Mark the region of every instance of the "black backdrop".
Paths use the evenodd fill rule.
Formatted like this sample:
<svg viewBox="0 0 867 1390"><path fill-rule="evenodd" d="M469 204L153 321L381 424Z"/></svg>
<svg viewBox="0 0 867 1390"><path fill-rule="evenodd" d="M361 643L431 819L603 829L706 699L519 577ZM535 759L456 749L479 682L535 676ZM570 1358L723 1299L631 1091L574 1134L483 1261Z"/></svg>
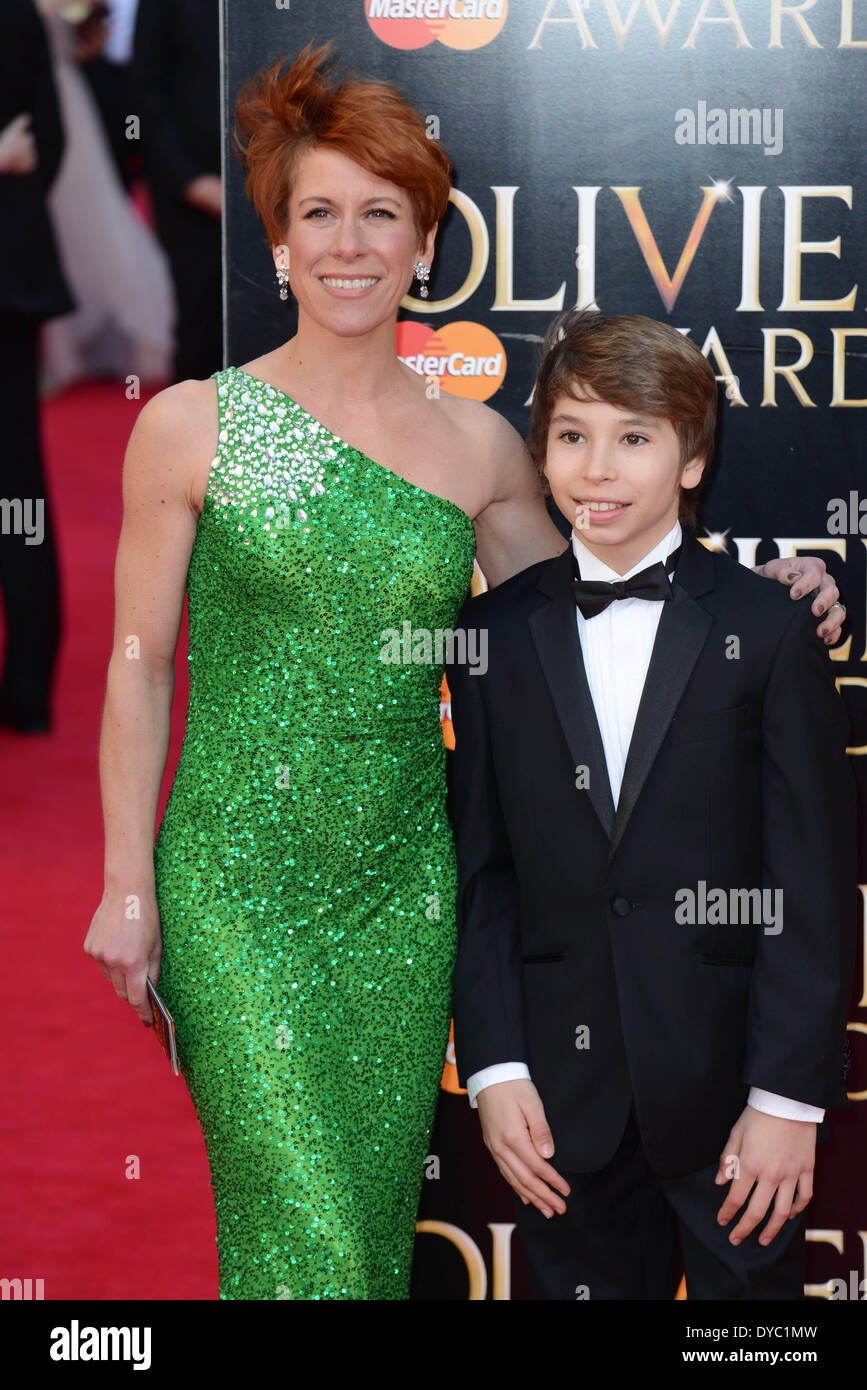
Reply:
<svg viewBox="0 0 867 1390"><path fill-rule="evenodd" d="M867 500L859 529L857 505L867 494L862 412L867 402L864 145L859 100L867 57L867 0L826 0L786 11L777 0L482 0L473 20L474 0L275 0L222 0L227 192L225 283L227 362L241 364L278 345L296 331L291 301L279 302L270 251L243 191L243 174L229 144L234 97L242 82L265 62L296 54L308 40L334 39L341 70L396 81L426 117L454 160L456 200L440 227L429 301L406 301L402 356L448 326L446 346L469 351L485 328L495 335L506 377L489 402L525 433L539 340L555 307L594 302L606 312L643 312L685 330L708 353L725 391L719 469L704 507L702 524L750 564L778 554L821 553L842 588L851 616L833 660L852 725L852 758L863 806L867 744L866 602ZM447 1066L420 1213L413 1290L417 1298L523 1298L527 1290L509 1195L480 1142L477 1120ZM809 1215L808 1286L812 1296L827 1297L826 1280L867 1276L867 1197L861 1177L867 1144L867 979L860 949L851 1010L851 1110L833 1115ZM842 529L832 499L845 499L847 517ZM448 376L444 389L466 389L466 379Z"/></svg>

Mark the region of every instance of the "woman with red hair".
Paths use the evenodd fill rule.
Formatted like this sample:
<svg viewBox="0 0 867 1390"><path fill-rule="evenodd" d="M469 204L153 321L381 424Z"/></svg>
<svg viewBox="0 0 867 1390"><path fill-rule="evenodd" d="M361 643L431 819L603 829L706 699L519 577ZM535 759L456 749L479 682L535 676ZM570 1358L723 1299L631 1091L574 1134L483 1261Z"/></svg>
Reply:
<svg viewBox="0 0 867 1390"><path fill-rule="evenodd" d="M215 1199L222 1299L403 1299L408 1295L416 1212L448 1034L455 927L456 867L446 806L445 753L439 719L440 669L414 640L451 627L469 587L475 554L490 585L564 549L565 540L548 516L532 464L517 431L485 404L435 392L395 354L395 318L415 276L424 291L450 189L449 159L395 89L377 82L331 80L326 51L307 48L287 70L281 62L258 75L238 96L236 142L247 171L247 190L271 244L280 294L291 290L298 304L298 332L271 353L160 392L141 410L128 445L116 579L117 613L101 744L107 886L84 947L147 1024L149 974L175 1018L181 1063L206 1139ZM173 664L185 588L189 594L190 695L182 754L155 846L153 828L169 733ZM397 658L386 634L407 632L413 633Z"/></svg>

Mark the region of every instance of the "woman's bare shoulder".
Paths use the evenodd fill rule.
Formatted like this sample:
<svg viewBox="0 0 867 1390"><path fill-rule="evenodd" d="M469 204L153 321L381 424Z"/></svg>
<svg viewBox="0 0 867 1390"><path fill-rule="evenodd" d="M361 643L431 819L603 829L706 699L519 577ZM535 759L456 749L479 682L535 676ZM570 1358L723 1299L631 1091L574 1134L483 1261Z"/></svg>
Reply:
<svg viewBox="0 0 867 1390"><path fill-rule="evenodd" d="M217 437L217 398L216 383L213 378L201 380L191 378L173 384L157 392L144 404L136 422L136 428L140 422L152 433L180 433L190 437L210 431L215 442Z"/></svg>
<svg viewBox="0 0 867 1390"><path fill-rule="evenodd" d="M534 479L534 469L524 440L519 432L499 411L481 401L453 396L448 404L454 421L467 436L471 447L475 467L483 470L491 485L491 499L512 493L517 488L524 490Z"/></svg>
<svg viewBox="0 0 867 1390"><path fill-rule="evenodd" d="M157 391L144 405L138 415L130 438L125 466L128 471L146 471L152 481L172 482L174 492L182 491L196 511L200 511L213 459L218 447L218 410L216 384L213 378L202 380L190 378Z"/></svg>
<svg viewBox="0 0 867 1390"><path fill-rule="evenodd" d="M500 412L482 401L450 394L442 393L439 399L445 403L455 421L481 441L488 441L494 444L515 441L524 447L520 434Z"/></svg>

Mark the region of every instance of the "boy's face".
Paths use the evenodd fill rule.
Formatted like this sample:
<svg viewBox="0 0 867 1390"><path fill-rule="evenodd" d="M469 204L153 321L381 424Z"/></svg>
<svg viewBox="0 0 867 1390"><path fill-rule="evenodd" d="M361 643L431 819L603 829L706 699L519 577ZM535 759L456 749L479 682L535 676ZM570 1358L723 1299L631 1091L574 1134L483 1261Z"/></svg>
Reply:
<svg viewBox="0 0 867 1390"><path fill-rule="evenodd" d="M620 574L633 567L668 533L678 517L680 487L694 488L702 478L704 459L692 459L681 469L679 438L670 420L644 414L591 397L579 382L574 387L584 400L561 394L555 399L548 431L545 471L554 499L564 516L572 522L574 532L592 552Z"/></svg>

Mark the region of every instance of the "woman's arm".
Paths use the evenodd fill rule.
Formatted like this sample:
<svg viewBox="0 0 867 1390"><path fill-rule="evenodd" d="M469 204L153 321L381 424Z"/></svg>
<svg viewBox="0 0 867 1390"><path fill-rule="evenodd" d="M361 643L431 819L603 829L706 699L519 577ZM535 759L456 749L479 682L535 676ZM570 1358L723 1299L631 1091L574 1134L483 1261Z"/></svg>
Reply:
<svg viewBox="0 0 867 1390"><path fill-rule="evenodd" d="M196 482L205 460L216 452L217 408L213 382L186 381L157 394L140 412L128 443L123 472L123 517L115 568L115 621L100 740L99 763L105 837L105 890L83 945L122 998L127 999L146 1024L153 1019L146 992L146 977L158 978L161 942L154 884L153 848L156 813L169 742L175 652L183 607L186 576L197 524Z"/></svg>
<svg viewBox="0 0 867 1390"><path fill-rule="evenodd" d="M561 553L569 545L548 514L538 476L522 439L513 426L495 411L487 411L484 431L479 439L493 484L493 498L475 518L477 562L491 588L534 563Z"/></svg>

